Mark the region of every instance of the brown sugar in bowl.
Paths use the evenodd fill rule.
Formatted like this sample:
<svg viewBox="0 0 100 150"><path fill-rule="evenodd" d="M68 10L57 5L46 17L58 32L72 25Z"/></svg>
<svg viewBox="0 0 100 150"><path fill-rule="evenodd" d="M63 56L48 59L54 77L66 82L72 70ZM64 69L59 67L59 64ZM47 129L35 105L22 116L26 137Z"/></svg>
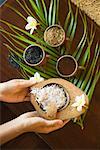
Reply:
<svg viewBox="0 0 100 150"><path fill-rule="evenodd" d="M60 25L56 24L54 25L52 25L47 28L44 33L44 41L49 45L52 47L57 47L63 44L65 40L65 31L64 30Z"/></svg>

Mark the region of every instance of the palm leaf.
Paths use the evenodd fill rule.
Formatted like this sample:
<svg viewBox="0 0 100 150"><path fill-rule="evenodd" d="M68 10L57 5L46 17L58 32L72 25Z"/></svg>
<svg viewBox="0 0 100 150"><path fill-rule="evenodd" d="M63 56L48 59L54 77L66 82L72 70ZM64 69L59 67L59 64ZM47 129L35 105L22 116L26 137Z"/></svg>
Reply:
<svg viewBox="0 0 100 150"><path fill-rule="evenodd" d="M15 1L19 4L19 5L26 13L27 15L31 15L30 14L27 10L27 8L26 10L22 3L18 0Z"/></svg>
<svg viewBox="0 0 100 150"><path fill-rule="evenodd" d="M53 7L53 0L51 0L50 3L49 11L48 18L48 22L49 26L52 25L52 19Z"/></svg>
<svg viewBox="0 0 100 150"><path fill-rule="evenodd" d="M39 10L44 17L43 9L41 3L41 1L39 0L35 0L36 2L36 4Z"/></svg>
<svg viewBox="0 0 100 150"><path fill-rule="evenodd" d="M66 35L69 39L70 40L68 46L68 47L67 51L65 47L62 47L61 52L61 54L68 54L72 44L73 38L74 38L77 25L78 10L78 8L76 8L76 11L75 16L74 18L73 12L71 6L70 0L68 1L69 7L69 11L64 24L64 28L66 32Z"/></svg>
<svg viewBox="0 0 100 150"><path fill-rule="evenodd" d="M85 46L87 38L87 25L86 16L85 15L83 16L81 12L80 13L84 27L84 32L78 45L75 52L74 51L73 56L76 58L77 62L80 57L84 46Z"/></svg>
<svg viewBox="0 0 100 150"><path fill-rule="evenodd" d="M91 66L89 68L91 69L87 70L89 71L85 70L84 74L81 75L79 80L77 84L76 83L77 87L84 89L83 88L83 86L87 85L86 84L86 82L84 85L85 79L86 76L89 80L89 76L93 75L91 74L94 69L95 69L96 63L98 58L97 51L99 52L98 49L98 42L95 49L95 53ZM88 80L87 80L88 82L90 81Z"/></svg>
<svg viewBox="0 0 100 150"><path fill-rule="evenodd" d="M77 24L78 12L78 8L77 6L76 10L74 23L71 34L70 35L70 40L72 41L75 35L76 31Z"/></svg>
<svg viewBox="0 0 100 150"><path fill-rule="evenodd" d="M31 16L34 17L41 24L41 27L42 29L45 29L46 27L45 24L41 21L41 19L36 18L36 16L31 12L31 10L28 8L28 6L27 6L26 2L24 0L22 0L23 1L24 5L21 2L19 2L19 0L16 0L16 1L19 5L25 12L29 16ZM13 9L16 9L12 7ZM26 5L24 6L24 5ZM15 11L15 10L14 10ZM18 13L17 13L18 14Z"/></svg>
<svg viewBox="0 0 100 150"><path fill-rule="evenodd" d="M94 79L88 92L88 97L90 101L92 98L93 93L96 85L100 77L100 71L98 72L96 72Z"/></svg>
<svg viewBox="0 0 100 150"><path fill-rule="evenodd" d="M71 3L70 0L68 0L69 10L71 13L71 19L70 24L68 28L66 36L70 38L70 36L74 23L74 17L73 12L71 7Z"/></svg>
<svg viewBox="0 0 100 150"><path fill-rule="evenodd" d="M100 53L100 49L98 49L98 44L97 44L95 52L95 55L93 59L90 67L88 72L87 73L83 82L82 81L81 89L84 90L85 89L86 85L88 82L91 75L91 72L94 71L98 58Z"/></svg>
<svg viewBox="0 0 100 150"><path fill-rule="evenodd" d="M70 20L71 12L72 11L69 11L65 20L64 26L64 30L67 31L67 28Z"/></svg>
<svg viewBox="0 0 100 150"><path fill-rule="evenodd" d="M36 5L36 4L33 0L29 0L30 3L34 11L37 15L38 17L42 22L45 26L46 28L46 21L43 14L42 13L38 8Z"/></svg>
<svg viewBox="0 0 100 150"><path fill-rule="evenodd" d="M9 45L4 43L5 46L16 55L20 58L22 59L23 62L23 55L16 51L14 50L16 49L11 48ZM52 77L57 77L57 76L53 71L53 75L50 68L49 71L47 67L46 74L51 76ZM34 67L34 69L38 71L42 69L39 67ZM15 58L15 60L16 60L16 59ZM26 66L27 66L27 65L26 64Z"/></svg>
<svg viewBox="0 0 100 150"><path fill-rule="evenodd" d="M59 20L59 0L55 0L57 1L56 14L56 24L58 24Z"/></svg>
<svg viewBox="0 0 100 150"><path fill-rule="evenodd" d="M47 13L47 10L46 5L44 1L45 0L41 0L43 6L45 17L47 26L48 24L48 20L47 15L48 17Z"/></svg>
<svg viewBox="0 0 100 150"><path fill-rule="evenodd" d="M28 13L29 11L29 14L35 18L35 14L34 16L31 10L26 3L25 0L22 0L25 7L25 11L26 9Z"/></svg>
<svg viewBox="0 0 100 150"><path fill-rule="evenodd" d="M54 1L53 2L53 8L52 21L52 25L56 24L56 6L57 8L56 4L56 0Z"/></svg>
<svg viewBox="0 0 100 150"><path fill-rule="evenodd" d="M19 48L10 40L10 35L8 39L6 35L5 37L5 35L1 33L1 34L13 47L14 48L18 51L22 53L23 53L23 50Z"/></svg>
<svg viewBox="0 0 100 150"><path fill-rule="evenodd" d="M37 41L38 42L39 42L45 46L46 46L52 50L54 52L52 53L56 53L53 55L58 56L55 54L58 54L57 50L56 52L55 49L50 47L49 45L44 42L44 40L39 37L35 36L37 35L32 35L22 29L20 29L20 28L5 21L1 20L0 21L11 27L24 34ZM24 35L23 38L25 39ZM19 37L20 39L20 36ZM22 36L21 35L21 37L22 37ZM27 39L26 38L26 40L27 40Z"/></svg>
<svg viewBox="0 0 100 150"><path fill-rule="evenodd" d="M93 41L95 34L95 32L94 32L89 43L88 42L88 46L83 56L80 61L80 65L83 66L87 63L88 64L90 57L90 51Z"/></svg>
<svg viewBox="0 0 100 150"><path fill-rule="evenodd" d="M23 14L22 16L22 13L13 7L7 4L4 5L9 8L17 14L26 21L27 20Z"/></svg>

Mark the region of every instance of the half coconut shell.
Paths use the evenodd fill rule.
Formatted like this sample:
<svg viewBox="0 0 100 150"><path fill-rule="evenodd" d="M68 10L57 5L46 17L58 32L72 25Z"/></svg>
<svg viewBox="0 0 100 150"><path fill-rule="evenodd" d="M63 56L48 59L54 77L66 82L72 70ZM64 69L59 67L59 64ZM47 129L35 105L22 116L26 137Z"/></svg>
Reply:
<svg viewBox="0 0 100 150"><path fill-rule="evenodd" d="M69 104L60 111L55 110L55 108L50 108L52 109L51 111L51 115L47 113L42 109L41 108L37 102L36 103L35 97L32 93L31 96L31 101L33 105L37 111L40 115L41 116L47 119L54 119L56 118L64 120L69 119L75 118L79 116L85 112L86 111L86 107L83 108L82 111L78 112L80 111L77 111L76 107L72 107L72 105L75 101L76 96L79 96L83 94L85 95L86 105L87 107L89 103L89 101L87 95L81 90L75 86L75 85L70 82L60 78L53 78L49 79L34 85L32 88L42 88L47 85L50 84L58 84L62 86L64 88L65 92L69 94Z"/></svg>

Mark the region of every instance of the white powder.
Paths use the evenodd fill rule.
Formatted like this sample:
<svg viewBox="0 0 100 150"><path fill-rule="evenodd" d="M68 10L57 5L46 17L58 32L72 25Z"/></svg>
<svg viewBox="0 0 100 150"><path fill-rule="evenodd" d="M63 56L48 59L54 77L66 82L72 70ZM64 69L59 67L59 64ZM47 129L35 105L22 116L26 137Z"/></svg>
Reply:
<svg viewBox="0 0 100 150"><path fill-rule="evenodd" d="M59 87L59 86L55 84L53 85L47 86L43 88L39 89L40 88L32 88L32 89L31 93L34 94L35 98L36 96L36 102L37 100L39 104L43 104L42 105L45 110L50 112L51 111L53 112L55 108L55 111L57 111L57 110L65 105L66 99L65 93L63 89L64 88Z"/></svg>

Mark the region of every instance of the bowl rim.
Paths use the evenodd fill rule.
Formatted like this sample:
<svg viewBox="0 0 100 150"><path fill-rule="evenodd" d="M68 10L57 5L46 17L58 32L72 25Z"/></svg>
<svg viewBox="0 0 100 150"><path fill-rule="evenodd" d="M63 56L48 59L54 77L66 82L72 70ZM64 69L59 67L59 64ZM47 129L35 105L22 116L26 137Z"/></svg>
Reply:
<svg viewBox="0 0 100 150"><path fill-rule="evenodd" d="M66 96L67 101L65 105L61 108L60 108L56 111L59 112L63 110L69 105L70 101L70 96L66 88L61 85L62 84L53 83L49 83L45 85L41 88L43 88L50 85L58 85L59 87L60 89L60 87L64 89L63 90ZM38 103L37 100L36 102ZM41 109L41 108L40 107L40 109Z"/></svg>
<svg viewBox="0 0 100 150"><path fill-rule="evenodd" d="M54 47L58 47L63 44L66 38L65 32L62 26L58 24L56 24L48 26L44 32L44 40L49 46ZM51 28L53 27L58 27L62 30L64 34L64 38L63 38L62 42L61 42L58 44L57 45L49 44L46 39L46 32Z"/></svg>
<svg viewBox="0 0 100 150"><path fill-rule="evenodd" d="M76 71L77 73L78 67L78 63L74 57L70 55L64 55L60 57L57 61L56 66L56 70L58 74L62 77L73 77L71 76L75 75ZM58 66L60 60L66 57L70 58L74 60L76 66L74 70L71 74L67 75L64 75L59 71Z"/></svg>
<svg viewBox="0 0 100 150"><path fill-rule="evenodd" d="M40 47L42 46L34 45L36 44L32 45L34 44L30 45L27 47L26 48L23 53L23 57L26 64L28 64L30 66L35 66L40 65L43 61L45 57L45 51ZM43 53L43 57L42 57L41 61L37 62L39 63L33 64L29 63L25 58L26 51L31 47L35 47L35 46L40 48L41 49Z"/></svg>

